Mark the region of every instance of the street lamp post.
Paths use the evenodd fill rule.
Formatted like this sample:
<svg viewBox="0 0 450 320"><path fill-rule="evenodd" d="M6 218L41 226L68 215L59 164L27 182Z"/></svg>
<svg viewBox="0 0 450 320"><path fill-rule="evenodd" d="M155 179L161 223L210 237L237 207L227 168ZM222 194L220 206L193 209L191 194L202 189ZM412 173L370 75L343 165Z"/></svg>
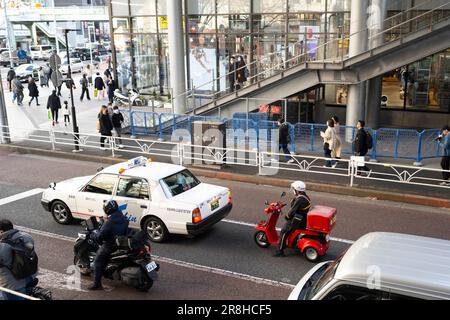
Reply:
<svg viewBox="0 0 450 320"><path fill-rule="evenodd" d="M95 26L92 26L88 25L89 44L90 50L90 60L91 66L93 66L93 62L92 49L92 43L91 32L91 28L92 28L94 36L95 36Z"/></svg>
<svg viewBox="0 0 450 320"><path fill-rule="evenodd" d="M7 7L6 0L2 0L2 5L4 10L5 24L5 28L7 33L6 37L8 45L9 52L10 66L12 68L14 67L13 56L13 46L15 47L16 44L15 39L14 28L11 27L11 23L10 23L7 11Z"/></svg>
<svg viewBox="0 0 450 320"><path fill-rule="evenodd" d="M78 152L82 151L79 147L79 130L77 124L75 107L74 102L73 85L74 83L72 77L70 62L69 50L68 39L68 32L73 31L79 31L75 29L64 29L65 40L66 50L68 69L67 74L67 78L69 78L65 81L69 81L70 92L71 100L71 108L72 118L74 137L74 148L73 152Z"/></svg>

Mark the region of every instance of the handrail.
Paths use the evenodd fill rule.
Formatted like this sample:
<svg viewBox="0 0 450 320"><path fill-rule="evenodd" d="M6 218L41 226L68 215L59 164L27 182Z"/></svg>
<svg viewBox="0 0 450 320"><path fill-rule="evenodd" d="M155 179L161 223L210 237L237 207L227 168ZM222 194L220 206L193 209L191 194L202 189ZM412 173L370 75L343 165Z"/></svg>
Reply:
<svg viewBox="0 0 450 320"><path fill-rule="evenodd" d="M40 301L40 299L24 294L10 289L5 288L0 286L0 292L2 291L7 293L10 294L23 298L27 300Z"/></svg>
<svg viewBox="0 0 450 320"><path fill-rule="evenodd" d="M293 60L296 60L302 57L307 56L312 52L318 51L321 48L334 43L339 40L343 41L349 39L357 34L371 29L369 27L348 35L347 37L338 38L331 40L301 54L288 59L274 66L252 76L247 79L253 79L261 75L274 71L278 71L281 67L284 71L293 67L286 68L287 63ZM429 10L420 15L400 23L395 26L371 36L370 39L379 36L407 23L417 20L450 4L450 0L448 2L437 7ZM209 84L219 81L238 71L249 67L259 62L259 60L256 60L237 69L235 71L229 72L221 76L197 86L197 89ZM389 20L393 20L400 15L404 15L419 8L425 4L425 2L422 3L383 20L384 23ZM195 98L194 88L193 88L175 96L172 100L193 94ZM269 57L285 52L283 51L285 50L269 53ZM317 61L326 61L326 56L323 60L314 60ZM296 44L300 43L300 41L293 43ZM369 50L363 51L368 53ZM217 96L217 93L212 94ZM343 61L343 54L341 58Z"/></svg>

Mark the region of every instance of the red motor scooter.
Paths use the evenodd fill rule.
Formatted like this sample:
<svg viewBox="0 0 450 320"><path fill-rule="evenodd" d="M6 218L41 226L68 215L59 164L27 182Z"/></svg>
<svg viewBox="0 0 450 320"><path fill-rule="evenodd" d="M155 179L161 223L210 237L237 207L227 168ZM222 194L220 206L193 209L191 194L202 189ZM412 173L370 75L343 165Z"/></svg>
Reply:
<svg viewBox="0 0 450 320"><path fill-rule="evenodd" d="M308 261L315 262L326 253L330 245L330 233L335 226L337 210L334 208L322 206L313 206L307 214L306 229L299 229L292 231L290 235L286 238L288 248L292 248L297 247ZM278 202L270 203L266 202L267 207L264 211L269 216L267 221L260 221L256 226L257 230L254 235L254 239L257 245L263 248L267 248L271 245L278 245L279 237L276 227L277 221L281 214L282 208L287 205L280 200L287 194L283 192Z"/></svg>

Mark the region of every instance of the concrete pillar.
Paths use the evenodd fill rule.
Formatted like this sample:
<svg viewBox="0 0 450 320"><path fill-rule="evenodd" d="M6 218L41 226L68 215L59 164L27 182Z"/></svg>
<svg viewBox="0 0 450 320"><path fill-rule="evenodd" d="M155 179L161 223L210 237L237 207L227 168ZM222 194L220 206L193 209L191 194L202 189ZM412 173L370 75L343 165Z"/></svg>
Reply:
<svg viewBox="0 0 450 320"><path fill-rule="evenodd" d="M367 50L367 12L369 0L353 0L351 3L351 10L349 52L349 57L355 56ZM346 114L346 125L351 126L355 126L358 120L365 118L365 84L363 83L353 85L349 85L348 96L348 100ZM351 130L347 130L346 135L346 140L351 142L352 136Z"/></svg>
<svg viewBox="0 0 450 320"><path fill-rule="evenodd" d="M383 35L380 34L384 28L384 21L387 16L387 0L372 0L371 5L368 10L369 15L368 24L369 33L368 34L369 43L368 44L370 50L383 44ZM365 117L367 126L376 130L379 126L379 121L381 105L382 87L382 76L379 76L368 81L367 87L366 104L366 112Z"/></svg>
<svg viewBox="0 0 450 320"><path fill-rule="evenodd" d="M36 25L36 23L32 23L31 26L31 31L30 29L31 33L32 41L33 45L37 45L39 44L38 41Z"/></svg>
<svg viewBox="0 0 450 320"><path fill-rule="evenodd" d="M168 27L168 32L170 68L170 81L173 91L173 109L176 114L184 114L186 110L186 102L184 94L186 90L185 71L184 42L182 12L182 2L178 0L168 0L167 3Z"/></svg>

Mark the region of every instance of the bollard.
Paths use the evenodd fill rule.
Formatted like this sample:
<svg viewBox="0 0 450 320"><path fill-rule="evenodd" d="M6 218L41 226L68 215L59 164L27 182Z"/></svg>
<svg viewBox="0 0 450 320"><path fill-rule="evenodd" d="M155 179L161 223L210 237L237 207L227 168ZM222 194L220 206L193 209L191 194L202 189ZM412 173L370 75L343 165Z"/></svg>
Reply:
<svg viewBox="0 0 450 320"><path fill-rule="evenodd" d="M414 166L418 166L419 167L423 166L421 152L422 143L423 135L424 131L418 133L418 140L417 155L416 160L413 164Z"/></svg>
<svg viewBox="0 0 450 320"><path fill-rule="evenodd" d="M161 122L162 113L158 114L158 118L159 134L159 138L158 140L162 142L163 140L164 142L163 135L162 120Z"/></svg>
<svg viewBox="0 0 450 320"><path fill-rule="evenodd" d="M376 151L377 143L377 130L372 130L372 145L373 143L372 152L372 159L371 157L370 162L374 162L374 163L378 162L377 159L377 149Z"/></svg>
<svg viewBox="0 0 450 320"><path fill-rule="evenodd" d="M130 138L132 139L136 139L136 136L134 122L134 111L131 111L130 114L130 120L131 134Z"/></svg>
<svg viewBox="0 0 450 320"><path fill-rule="evenodd" d="M310 126L310 147L311 145L310 151L314 151L314 126L312 123Z"/></svg>

